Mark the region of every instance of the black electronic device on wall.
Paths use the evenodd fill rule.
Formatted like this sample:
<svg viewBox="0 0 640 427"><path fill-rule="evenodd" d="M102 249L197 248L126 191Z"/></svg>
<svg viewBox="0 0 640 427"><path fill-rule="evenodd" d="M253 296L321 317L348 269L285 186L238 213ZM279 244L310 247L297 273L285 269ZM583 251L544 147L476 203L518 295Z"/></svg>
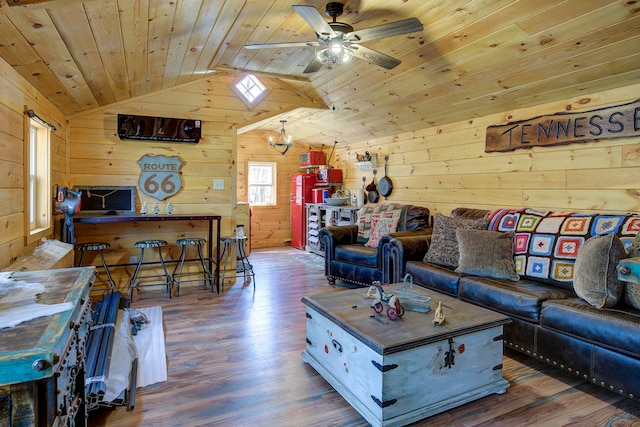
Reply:
<svg viewBox="0 0 640 427"><path fill-rule="evenodd" d="M117 122L119 138L123 140L140 140L159 141L189 143L198 143L201 137L201 121L199 120L172 118L166 118L145 116L118 114Z"/></svg>

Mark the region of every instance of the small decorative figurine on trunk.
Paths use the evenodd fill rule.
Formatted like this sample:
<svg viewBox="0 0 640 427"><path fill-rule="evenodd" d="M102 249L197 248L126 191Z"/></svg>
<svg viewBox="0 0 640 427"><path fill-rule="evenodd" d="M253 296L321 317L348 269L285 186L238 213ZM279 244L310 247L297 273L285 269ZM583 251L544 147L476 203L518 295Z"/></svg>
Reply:
<svg viewBox="0 0 640 427"><path fill-rule="evenodd" d="M434 317L433 321L434 325L441 325L445 322L445 317L442 306L442 302L438 302L438 305L434 313Z"/></svg>

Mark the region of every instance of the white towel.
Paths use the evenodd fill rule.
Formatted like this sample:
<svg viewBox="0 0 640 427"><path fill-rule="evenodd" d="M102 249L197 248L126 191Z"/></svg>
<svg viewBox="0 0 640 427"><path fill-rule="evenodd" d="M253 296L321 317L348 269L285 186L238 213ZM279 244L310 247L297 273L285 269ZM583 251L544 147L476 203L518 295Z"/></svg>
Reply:
<svg viewBox="0 0 640 427"><path fill-rule="evenodd" d="M167 366L163 324L162 315L162 309L159 305L154 307L138 308L135 309L146 315L150 322L147 327L139 331L134 337L138 358L138 364L137 387L142 387L159 382L167 381Z"/></svg>

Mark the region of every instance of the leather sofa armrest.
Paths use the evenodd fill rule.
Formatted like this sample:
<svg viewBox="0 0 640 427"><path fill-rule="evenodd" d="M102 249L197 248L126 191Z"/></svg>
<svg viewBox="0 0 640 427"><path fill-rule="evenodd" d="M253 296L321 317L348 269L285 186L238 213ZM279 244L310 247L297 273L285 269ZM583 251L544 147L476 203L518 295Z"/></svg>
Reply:
<svg viewBox="0 0 640 427"><path fill-rule="evenodd" d="M409 261L421 261L424 257L428 249L432 234L430 230L421 234L416 234L405 236L393 237L386 246L385 251L385 256L389 265L389 280L392 282L399 282L404 276L405 264Z"/></svg>
<svg viewBox="0 0 640 427"><path fill-rule="evenodd" d="M420 236L431 235L434 229L430 228L426 228L428 229L411 230L391 233L389 236L392 238L400 238L409 237Z"/></svg>
<svg viewBox="0 0 640 427"><path fill-rule="evenodd" d="M388 252L389 254L388 245L394 238L402 238L418 236L423 236L432 234L432 229L421 229L419 230L414 230L395 232L388 235L382 236L379 242L377 256L377 267L382 273L384 282L388 283L392 275L392 265L389 263Z"/></svg>
<svg viewBox="0 0 640 427"><path fill-rule="evenodd" d="M382 237L379 244L377 265L381 272L388 272L386 279L390 279L391 264L389 264L387 256L388 250L386 246L395 238L403 238L419 236L432 235L432 229L428 229L423 229L395 232Z"/></svg>
<svg viewBox="0 0 640 427"><path fill-rule="evenodd" d="M335 248L342 245L353 244L357 242L358 234L358 225L344 225L342 226L331 226L322 228L319 233L319 239L325 246L325 254L326 260L334 259Z"/></svg>

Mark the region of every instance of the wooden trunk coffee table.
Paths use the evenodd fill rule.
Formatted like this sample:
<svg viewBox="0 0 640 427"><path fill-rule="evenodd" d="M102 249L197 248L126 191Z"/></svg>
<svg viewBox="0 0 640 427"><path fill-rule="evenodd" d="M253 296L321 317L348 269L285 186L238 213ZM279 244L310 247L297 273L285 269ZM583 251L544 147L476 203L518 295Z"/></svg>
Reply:
<svg viewBox="0 0 640 427"><path fill-rule="evenodd" d="M503 325L509 322L508 317L437 293L414 287L412 291L432 298L430 312L424 313L408 311L398 320L390 320L385 313L376 314L370 306L373 300L367 297L365 288L305 297L301 300L306 306L306 348L302 355L304 361L308 363L330 384L373 426L402 426L491 394L504 392L509 385L502 377ZM442 326L433 324L434 311L441 300L446 318ZM401 283L383 287L388 292L401 290Z"/></svg>

